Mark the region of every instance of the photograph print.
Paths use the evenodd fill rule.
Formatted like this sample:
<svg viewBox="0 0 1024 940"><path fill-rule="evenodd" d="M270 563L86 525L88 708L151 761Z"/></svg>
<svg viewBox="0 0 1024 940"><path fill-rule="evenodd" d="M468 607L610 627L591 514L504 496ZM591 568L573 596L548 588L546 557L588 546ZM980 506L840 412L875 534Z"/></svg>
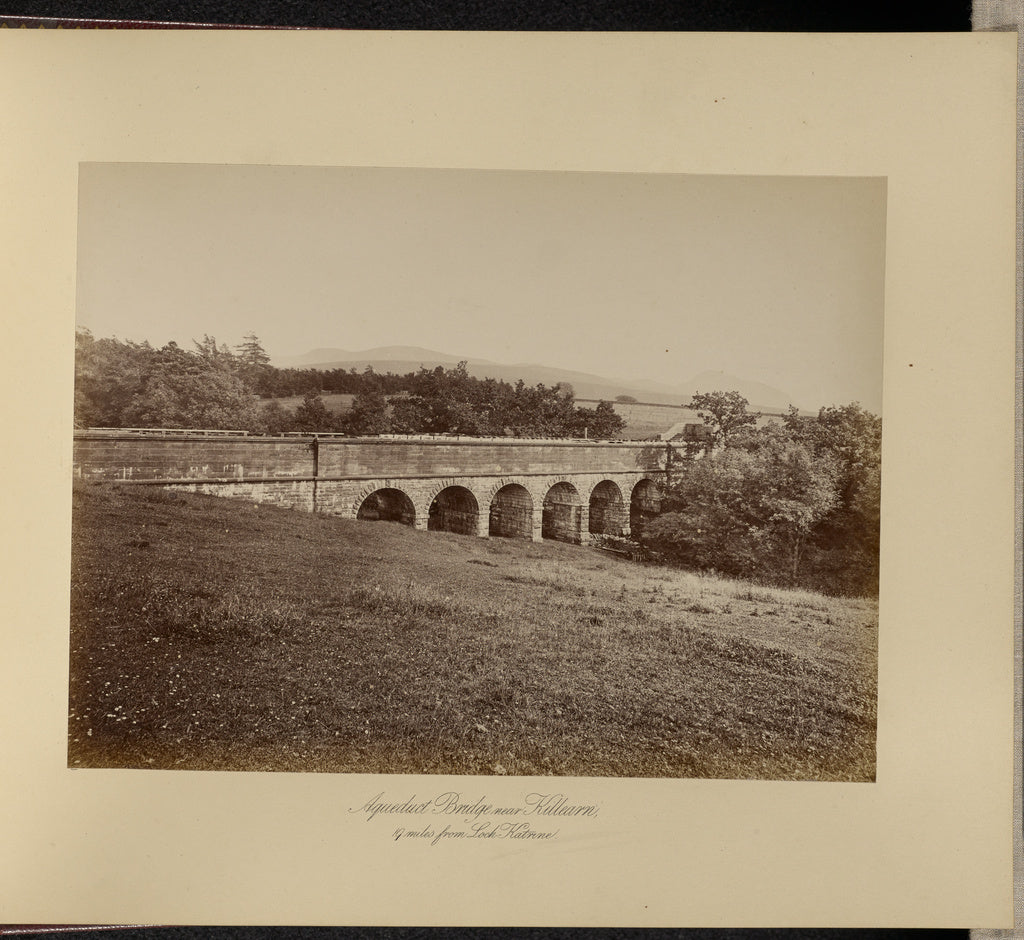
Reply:
<svg viewBox="0 0 1024 940"><path fill-rule="evenodd" d="M410 774L875 781L886 180L866 177L757 177L439 169L92 163L79 166L68 767Z"/></svg>

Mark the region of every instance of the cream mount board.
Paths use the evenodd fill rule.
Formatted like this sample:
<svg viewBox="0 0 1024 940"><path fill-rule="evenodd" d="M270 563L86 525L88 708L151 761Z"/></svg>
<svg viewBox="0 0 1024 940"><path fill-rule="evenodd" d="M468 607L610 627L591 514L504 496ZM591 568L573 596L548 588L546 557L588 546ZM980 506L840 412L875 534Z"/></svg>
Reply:
<svg viewBox="0 0 1024 940"><path fill-rule="evenodd" d="M1008 35L816 35L101 32L0 32L3 210L0 220L0 295L8 315L5 348L8 486L2 492L5 584L0 696L3 772L0 787L0 922L53 923L1004 927L1012 925L1011 855L1015 37ZM515 805L548 780L74 770L66 769L72 373L80 165L98 163L260 165L884 178L886 189L883 500L877 780L869 784L592 778L558 780L570 803L600 806L598 817L565 820L558 839L529 845L396 843L359 808L381 792L399 802L448 792Z"/></svg>

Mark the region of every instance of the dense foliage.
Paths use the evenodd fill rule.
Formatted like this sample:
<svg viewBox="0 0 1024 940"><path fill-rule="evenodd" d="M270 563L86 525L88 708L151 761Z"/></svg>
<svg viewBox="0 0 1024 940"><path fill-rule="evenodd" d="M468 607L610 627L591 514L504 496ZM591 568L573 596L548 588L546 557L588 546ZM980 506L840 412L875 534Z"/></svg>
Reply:
<svg viewBox="0 0 1024 940"><path fill-rule="evenodd" d="M232 429L261 433L337 431L355 434L406 433L447 433L481 436L612 438L620 434L625 424L609 402L601 402L594 409L576 406L571 385L531 386L469 376L464 362L451 369L440 367L399 375L353 370L278 369L272 366L256 335L248 334L234 351L207 335L190 351L170 343L161 348L109 338L96 339L86 330L76 335L75 422L79 427L134 427ZM352 408L343 415L328 410L321 397L324 392L354 394ZM276 397L302 394L303 402L293 409L285 408Z"/></svg>
<svg viewBox="0 0 1024 940"><path fill-rule="evenodd" d="M124 427L218 428L241 429L255 427L259 422L259 409L241 368L242 362L208 336L191 351L181 349L174 341L158 350L146 343L138 344L107 338L96 340L88 332L79 331L76 336L75 422L79 426Z"/></svg>
<svg viewBox="0 0 1024 940"><path fill-rule="evenodd" d="M713 443L700 453L686 455L672 481L662 505L663 513L644 527L643 542L679 565L770 583L810 588L834 594L871 595L877 594L880 515L881 420L856 404L822 409L816 417L803 417L793 407L782 422L756 428L753 421L743 421L747 403L737 394L710 393L703 398L729 404L721 416L709 407L705 418ZM724 430L719 422L723 414L731 426Z"/></svg>

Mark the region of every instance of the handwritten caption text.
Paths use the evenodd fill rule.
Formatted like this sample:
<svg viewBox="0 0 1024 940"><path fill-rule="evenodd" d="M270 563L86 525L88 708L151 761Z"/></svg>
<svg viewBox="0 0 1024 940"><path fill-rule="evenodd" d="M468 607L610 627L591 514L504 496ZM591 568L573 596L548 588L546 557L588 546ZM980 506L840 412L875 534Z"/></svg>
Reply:
<svg viewBox="0 0 1024 940"><path fill-rule="evenodd" d="M568 818L596 818L601 808L594 804L573 803L562 793L529 792L516 806L490 803L485 796L467 800L458 791L447 791L428 799L418 798L415 794L403 800L390 801L382 791L358 807L349 807L348 813L364 815L367 822L380 818L401 818L405 825L395 827L390 836L396 841L407 839L428 841L432 845L454 840L507 839L531 841L544 841L556 838L560 830L550 825L558 820Z"/></svg>

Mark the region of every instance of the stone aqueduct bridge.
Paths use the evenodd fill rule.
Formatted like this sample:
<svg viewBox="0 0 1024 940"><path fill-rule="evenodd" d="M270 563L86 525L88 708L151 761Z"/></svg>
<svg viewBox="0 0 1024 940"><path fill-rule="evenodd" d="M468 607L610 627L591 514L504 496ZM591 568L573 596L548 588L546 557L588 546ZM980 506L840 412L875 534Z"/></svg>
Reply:
<svg viewBox="0 0 1024 940"><path fill-rule="evenodd" d="M552 440L530 441L511 439L254 437L78 431L74 441L74 471L76 478L88 481L157 486L266 503L354 519L398 521L420 529L441 530L473 535L586 542L596 535L625 535L638 532L659 507L661 489L666 480L665 445Z"/></svg>

